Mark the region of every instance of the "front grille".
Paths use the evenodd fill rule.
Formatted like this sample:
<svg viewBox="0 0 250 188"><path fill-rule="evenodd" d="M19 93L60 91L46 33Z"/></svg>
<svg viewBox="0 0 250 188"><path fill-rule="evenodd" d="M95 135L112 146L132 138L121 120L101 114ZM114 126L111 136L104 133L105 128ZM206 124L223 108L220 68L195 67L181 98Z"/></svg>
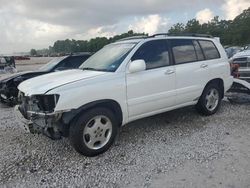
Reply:
<svg viewBox="0 0 250 188"><path fill-rule="evenodd" d="M239 61L246 62L247 61L247 57L243 57L241 58L236 58L232 61Z"/></svg>

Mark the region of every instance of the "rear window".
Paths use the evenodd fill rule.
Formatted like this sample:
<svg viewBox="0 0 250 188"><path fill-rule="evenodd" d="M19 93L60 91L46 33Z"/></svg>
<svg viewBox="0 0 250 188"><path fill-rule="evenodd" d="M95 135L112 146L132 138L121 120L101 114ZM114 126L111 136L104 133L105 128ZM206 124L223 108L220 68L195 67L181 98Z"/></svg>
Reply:
<svg viewBox="0 0 250 188"><path fill-rule="evenodd" d="M189 39L174 39L172 40L171 41L171 45L173 53L173 54L175 61L176 64L180 64L185 63L197 61L197 59L195 49L193 43L193 41Z"/></svg>
<svg viewBox="0 0 250 188"><path fill-rule="evenodd" d="M220 55L217 49L212 41L200 40L199 41L199 42L202 48L206 59L215 59L220 58Z"/></svg>

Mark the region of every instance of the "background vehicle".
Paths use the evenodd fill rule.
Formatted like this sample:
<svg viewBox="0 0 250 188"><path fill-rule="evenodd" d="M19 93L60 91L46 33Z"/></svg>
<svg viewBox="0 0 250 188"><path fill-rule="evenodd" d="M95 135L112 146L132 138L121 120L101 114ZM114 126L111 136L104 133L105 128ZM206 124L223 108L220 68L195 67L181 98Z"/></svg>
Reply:
<svg viewBox="0 0 250 188"><path fill-rule="evenodd" d="M144 36L124 39L106 46L86 61L79 69L60 72L37 77L24 82L19 85L21 104L15 108L17 114L25 124L26 130L42 132L48 136L55 139L65 136L69 136L73 146L79 153L89 156L94 156L106 151L113 143L119 128L129 122L145 117L190 105L195 105L197 110L204 115L211 115L217 112L225 92L231 87L233 79L231 75L229 62L226 53L218 40L209 36L200 35L184 36L169 36L165 34L157 34L149 37Z"/></svg>
<svg viewBox="0 0 250 188"><path fill-rule="evenodd" d="M239 66L238 70L239 76L239 78L247 81L250 82L250 45L249 45L245 47L243 51L236 53L230 60L232 64L237 65Z"/></svg>
<svg viewBox="0 0 250 188"><path fill-rule="evenodd" d="M15 67L15 60L13 56L0 56L0 69L4 69L6 67Z"/></svg>
<svg viewBox="0 0 250 188"><path fill-rule="evenodd" d="M23 81L37 76L57 71L60 71L70 69L75 69L79 67L83 62L91 56L91 54L86 52L87 53L83 53L75 54L67 56L57 57L53 59L38 70L37 71L21 72L13 75L0 81L0 101L2 102L6 102L11 105L16 104L17 100L18 92L17 86Z"/></svg>
<svg viewBox="0 0 250 188"><path fill-rule="evenodd" d="M228 56L228 58L230 58L237 53L243 50L243 48L239 46L230 46L232 47L227 47L225 50Z"/></svg>

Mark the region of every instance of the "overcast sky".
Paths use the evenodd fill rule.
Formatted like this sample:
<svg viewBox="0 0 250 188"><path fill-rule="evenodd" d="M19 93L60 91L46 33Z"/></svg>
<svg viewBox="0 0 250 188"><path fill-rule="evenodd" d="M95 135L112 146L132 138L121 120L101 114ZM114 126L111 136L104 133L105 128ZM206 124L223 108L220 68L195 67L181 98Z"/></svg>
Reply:
<svg viewBox="0 0 250 188"><path fill-rule="evenodd" d="M0 54L6 53L21 52L29 51L32 48L41 49L53 44L56 40L69 38L70 39L88 39L98 36L104 36L109 37L118 34L126 32L131 29L137 32L145 32L151 34L158 32L166 32L174 23L181 22L185 23L188 19L196 18L202 22L207 22L217 14L222 19L232 19L237 15L250 6L250 0L0 0Z"/></svg>

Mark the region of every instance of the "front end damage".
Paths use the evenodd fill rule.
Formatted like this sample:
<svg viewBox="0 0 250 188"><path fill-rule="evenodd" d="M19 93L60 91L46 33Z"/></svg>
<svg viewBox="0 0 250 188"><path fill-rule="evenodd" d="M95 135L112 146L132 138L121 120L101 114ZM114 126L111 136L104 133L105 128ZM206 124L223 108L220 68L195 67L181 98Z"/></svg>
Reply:
<svg viewBox="0 0 250 188"><path fill-rule="evenodd" d="M8 83L2 82L0 82L0 98L1 102L7 103L11 105L16 103L17 102L17 98L14 96L17 96L17 89L13 86L8 84L10 83L6 82Z"/></svg>
<svg viewBox="0 0 250 188"><path fill-rule="evenodd" d="M57 103L59 99L59 95L41 95L25 96L21 91L19 94L19 102L20 104L15 107L15 111L18 118L23 122L25 130L31 133L41 133L53 139L60 139L63 135L64 129L63 131L64 126L62 122L60 121L63 112L55 112L54 110Z"/></svg>

